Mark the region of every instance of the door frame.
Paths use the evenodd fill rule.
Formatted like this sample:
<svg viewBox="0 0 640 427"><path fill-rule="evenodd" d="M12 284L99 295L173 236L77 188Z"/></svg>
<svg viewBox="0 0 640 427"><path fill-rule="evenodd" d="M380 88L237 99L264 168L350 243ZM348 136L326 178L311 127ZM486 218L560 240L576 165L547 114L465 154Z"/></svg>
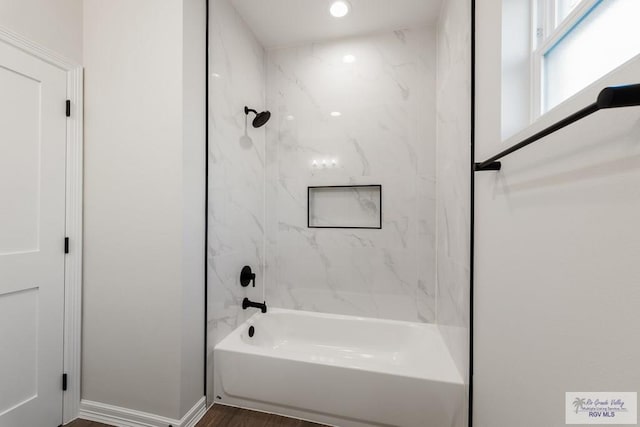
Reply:
<svg viewBox="0 0 640 427"><path fill-rule="evenodd" d="M67 99L71 104L70 116L66 122L65 223L66 236L69 240L69 253L65 255L64 276L64 319L63 361L62 373L67 373L67 389L63 395L63 423L68 423L77 417L80 403L81 345L82 281L82 258L83 236L82 232L83 182L83 70L82 66L0 25L0 41L16 48L34 57L44 61L66 72L67 78ZM60 114L65 114L65 100L61 100Z"/></svg>

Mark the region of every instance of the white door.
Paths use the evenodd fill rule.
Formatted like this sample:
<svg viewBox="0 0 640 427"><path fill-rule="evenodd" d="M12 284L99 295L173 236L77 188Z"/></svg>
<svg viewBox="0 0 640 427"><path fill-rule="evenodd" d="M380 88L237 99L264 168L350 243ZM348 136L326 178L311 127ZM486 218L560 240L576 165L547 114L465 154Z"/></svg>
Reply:
<svg viewBox="0 0 640 427"><path fill-rule="evenodd" d="M0 41L0 427L56 427L62 424L62 397L64 281L65 186L66 119L65 114L66 72Z"/></svg>

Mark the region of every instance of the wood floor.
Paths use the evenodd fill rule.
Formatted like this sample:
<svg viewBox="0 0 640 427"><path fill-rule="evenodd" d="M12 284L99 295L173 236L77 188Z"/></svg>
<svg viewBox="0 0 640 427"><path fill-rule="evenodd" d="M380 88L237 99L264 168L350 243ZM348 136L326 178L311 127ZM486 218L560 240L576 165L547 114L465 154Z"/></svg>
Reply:
<svg viewBox="0 0 640 427"><path fill-rule="evenodd" d="M195 427L322 427L321 425L309 422L268 414L220 405L214 405L205 415ZM67 427L111 427L104 424L78 419L67 425Z"/></svg>

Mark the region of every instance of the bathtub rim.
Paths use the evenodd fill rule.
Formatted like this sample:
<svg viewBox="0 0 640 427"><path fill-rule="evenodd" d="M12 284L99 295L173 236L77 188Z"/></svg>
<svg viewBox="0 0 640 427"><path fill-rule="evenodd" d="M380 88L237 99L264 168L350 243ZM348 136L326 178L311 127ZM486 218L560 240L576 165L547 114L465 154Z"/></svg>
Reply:
<svg viewBox="0 0 640 427"><path fill-rule="evenodd" d="M272 359L282 359L304 363L315 364L322 364L338 368L356 370L369 373L397 376L410 379L422 380L454 385L466 386L464 379L457 367L442 335L438 324L414 322L399 320L374 318L359 316L277 308L270 308L267 313L256 312L233 330L215 346L214 350L240 354L247 353ZM435 333L444 349L450 365L448 375L443 377L447 379L423 376L401 372L393 372L389 370L369 368L360 366L349 366L339 363L320 362L307 360L285 352L275 352L264 347L248 344L242 340L242 333L248 330L249 326L253 326L258 318L268 316L271 314L292 314L300 316L306 316L372 323L379 323L390 324L417 329L429 330L430 333Z"/></svg>

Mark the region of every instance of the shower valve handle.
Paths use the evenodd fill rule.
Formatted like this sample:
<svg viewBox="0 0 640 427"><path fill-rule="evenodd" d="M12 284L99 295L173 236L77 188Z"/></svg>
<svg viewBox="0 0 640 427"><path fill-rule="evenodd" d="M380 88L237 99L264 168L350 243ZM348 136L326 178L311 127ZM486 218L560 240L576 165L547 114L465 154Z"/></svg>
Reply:
<svg viewBox="0 0 640 427"><path fill-rule="evenodd" d="M240 282L242 287L246 287L252 282L254 288L255 286L255 279L256 275L252 271L250 266L244 266L241 271L240 278Z"/></svg>

